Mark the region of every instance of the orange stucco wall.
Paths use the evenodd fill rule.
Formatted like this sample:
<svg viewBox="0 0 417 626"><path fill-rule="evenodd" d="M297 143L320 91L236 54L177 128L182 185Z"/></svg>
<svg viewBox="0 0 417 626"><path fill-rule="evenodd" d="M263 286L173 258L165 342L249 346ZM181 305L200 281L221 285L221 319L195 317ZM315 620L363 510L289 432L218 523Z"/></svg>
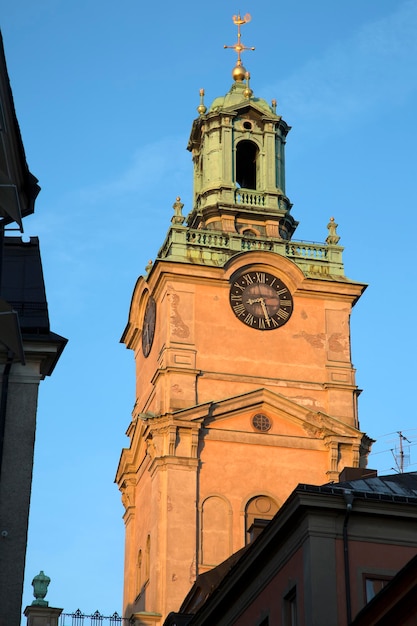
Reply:
<svg viewBox="0 0 417 626"><path fill-rule="evenodd" d="M133 504L126 530L125 587L125 613L143 610L163 613L178 609L196 574L217 563L245 544L245 506L256 495L269 496L279 507L299 482L321 484L334 479L344 466L359 464L360 433L357 426L355 373L350 358L349 318L352 305L363 288L348 281L306 279L295 264L278 255L256 252L240 256L225 268L157 262L147 282L140 278L134 294L125 343L135 351L137 397L130 431L130 447L123 452L117 480L123 492L129 482ZM229 280L234 271L248 265L276 274L291 289L295 310L287 323L277 330L262 332L246 326L234 315L229 303ZM141 325L148 295L155 297L157 310L154 343L147 359L141 352ZM150 578L143 589L137 589L138 552L143 551L149 534L151 538ZM256 412L268 416L271 426L267 433L257 432L251 421Z"/></svg>

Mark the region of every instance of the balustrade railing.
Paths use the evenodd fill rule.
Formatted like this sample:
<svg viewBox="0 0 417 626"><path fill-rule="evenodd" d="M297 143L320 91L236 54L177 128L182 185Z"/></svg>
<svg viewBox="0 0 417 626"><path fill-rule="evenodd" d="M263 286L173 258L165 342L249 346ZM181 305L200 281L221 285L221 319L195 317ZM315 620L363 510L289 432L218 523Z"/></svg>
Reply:
<svg viewBox="0 0 417 626"><path fill-rule="evenodd" d="M240 240L240 244L241 250L258 250L273 251L276 246L282 246L286 256L300 257L306 259L326 261L328 257L328 246L325 244L293 240L289 241L272 239L264 239L257 237L249 237L235 233L231 235L214 231L191 229L186 229L185 236L187 243L198 246L229 249L231 245L231 240ZM165 252L163 247L161 252Z"/></svg>
<svg viewBox="0 0 417 626"><path fill-rule="evenodd" d="M274 242L267 240L263 240L256 238L242 238L241 243L241 249L245 251L252 250L273 251L274 247Z"/></svg>
<svg viewBox="0 0 417 626"><path fill-rule="evenodd" d="M186 235L186 239L188 243L212 247L228 247L229 243L229 237L224 234L214 232L198 230L194 230L188 229Z"/></svg>
<svg viewBox="0 0 417 626"><path fill-rule="evenodd" d="M241 189L237 189L235 192L235 203L252 206L265 206L265 194L249 190Z"/></svg>
<svg viewBox="0 0 417 626"><path fill-rule="evenodd" d="M321 260L326 261L328 254L328 248L325 244L320 244L308 243L300 241L291 241L286 243L286 255L291 256L300 257L308 259Z"/></svg>
<svg viewBox="0 0 417 626"><path fill-rule="evenodd" d="M331 272L343 274L342 249L336 245L321 243L280 239L276 237L248 236L248 233L227 232L216 230L191 229L183 226L171 228L165 241L159 252L159 258L166 258L172 255L175 258L186 258L184 243L191 250L195 249L199 251L206 249L218 254L226 255L225 258L241 251L252 251L256 250L277 253L287 257L304 266L311 263L316 267L327 266Z"/></svg>

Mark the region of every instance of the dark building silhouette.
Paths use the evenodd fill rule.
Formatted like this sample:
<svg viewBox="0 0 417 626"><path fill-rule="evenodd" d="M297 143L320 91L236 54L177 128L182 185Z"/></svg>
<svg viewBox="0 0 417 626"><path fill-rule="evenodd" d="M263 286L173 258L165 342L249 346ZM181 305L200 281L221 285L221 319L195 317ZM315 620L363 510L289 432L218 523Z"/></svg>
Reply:
<svg viewBox="0 0 417 626"><path fill-rule="evenodd" d="M38 238L34 237L27 242L16 236L9 236L10 232L23 231L22 219L33 212L35 200L40 190L36 179L29 171L14 107L2 40L0 35L0 626L19 626L21 618L21 608L32 475L38 391L40 381L51 374L68 340L50 331L47 303Z"/></svg>

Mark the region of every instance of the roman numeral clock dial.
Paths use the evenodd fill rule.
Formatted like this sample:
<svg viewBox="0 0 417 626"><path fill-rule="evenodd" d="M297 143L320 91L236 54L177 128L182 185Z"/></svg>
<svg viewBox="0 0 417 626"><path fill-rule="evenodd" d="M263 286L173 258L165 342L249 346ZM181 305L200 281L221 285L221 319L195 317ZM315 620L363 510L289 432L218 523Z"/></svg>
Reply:
<svg viewBox="0 0 417 626"><path fill-rule="evenodd" d="M143 354L146 358L150 353L154 339L156 320L156 303L153 297L151 295L147 302L145 310L143 322L142 337L142 348Z"/></svg>
<svg viewBox="0 0 417 626"><path fill-rule="evenodd" d="M236 276L231 285L229 298L231 307L236 317L243 323L257 330L273 330L282 326L290 319L293 309L293 302L291 294L287 286L277 277L270 273L259 271L245 271Z"/></svg>

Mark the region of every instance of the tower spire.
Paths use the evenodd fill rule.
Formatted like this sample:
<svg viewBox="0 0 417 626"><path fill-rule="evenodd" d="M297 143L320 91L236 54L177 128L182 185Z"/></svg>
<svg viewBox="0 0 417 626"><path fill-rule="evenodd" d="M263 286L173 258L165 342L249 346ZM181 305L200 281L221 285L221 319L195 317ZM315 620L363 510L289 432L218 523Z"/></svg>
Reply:
<svg viewBox="0 0 417 626"><path fill-rule="evenodd" d="M224 45L224 49L234 49L238 56L236 65L232 71L232 75L235 81L241 82L245 79L246 69L243 67L241 59L241 53L246 50L250 50L254 51L256 47L248 47L244 45L241 41L241 32L240 30L241 26L251 21L251 15L248 13L241 17L239 12L238 15L233 15L233 21L238 30L237 41L233 46Z"/></svg>

